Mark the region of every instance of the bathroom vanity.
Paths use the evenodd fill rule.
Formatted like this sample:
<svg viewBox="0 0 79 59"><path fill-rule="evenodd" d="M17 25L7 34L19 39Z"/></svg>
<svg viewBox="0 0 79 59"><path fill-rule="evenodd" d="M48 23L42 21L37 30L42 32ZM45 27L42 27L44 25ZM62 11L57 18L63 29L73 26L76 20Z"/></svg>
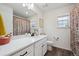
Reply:
<svg viewBox="0 0 79 59"><path fill-rule="evenodd" d="M27 37L16 39L18 38L13 38L10 43L6 45L0 46L0 55L5 56L44 56L47 51L47 36L45 35L38 35L40 36Z"/></svg>

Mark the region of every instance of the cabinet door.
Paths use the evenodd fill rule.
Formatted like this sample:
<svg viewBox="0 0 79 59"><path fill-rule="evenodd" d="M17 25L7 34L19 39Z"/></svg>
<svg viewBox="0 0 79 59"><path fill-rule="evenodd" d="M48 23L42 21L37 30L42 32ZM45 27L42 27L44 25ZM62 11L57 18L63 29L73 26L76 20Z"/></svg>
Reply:
<svg viewBox="0 0 79 59"><path fill-rule="evenodd" d="M44 56L47 51L47 37L45 37L44 39L43 37L42 44L42 55Z"/></svg>
<svg viewBox="0 0 79 59"><path fill-rule="evenodd" d="M42 49L42 51L43 57L47 51L47 43L43 44Z"/></svg>
<svg viewBox="0 0 79 59"><path fill-rule="evenodd" d="M43 39L35 43L35 56L44 56L47 51L47 38L43 38Z"/></svg>
<svg viewBox="0 0 79 59"><path fill-rule="evenodd" d="M42 56L42 46L41 41L40 41L36 43L35 46L35 56Z"/></svg>

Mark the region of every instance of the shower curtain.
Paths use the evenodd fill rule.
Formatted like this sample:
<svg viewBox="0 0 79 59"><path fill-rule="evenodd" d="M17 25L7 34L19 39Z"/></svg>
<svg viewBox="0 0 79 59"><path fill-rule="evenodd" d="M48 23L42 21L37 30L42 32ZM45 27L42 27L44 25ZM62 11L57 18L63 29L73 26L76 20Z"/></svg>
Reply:
<svg viewBox="0 0 79 59"><path fill-rule="evenodd" d="M73 8L70 13L70 30L71 36L70 34L71 38L71 47L72 51L75 55L79 56L79 4L76 4Z"/></svg>

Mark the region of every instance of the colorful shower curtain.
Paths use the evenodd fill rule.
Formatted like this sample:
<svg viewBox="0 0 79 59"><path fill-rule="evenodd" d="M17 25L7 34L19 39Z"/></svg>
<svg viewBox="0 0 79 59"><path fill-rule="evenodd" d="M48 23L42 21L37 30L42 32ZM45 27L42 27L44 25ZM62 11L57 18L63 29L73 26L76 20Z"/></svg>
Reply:
<svg viewBox="0 0 79 59"><path fill-rule="evenodd" d="M21 18L21 17L14 16L13 19L13 35L24 35L25 33L29 33L30 31L30 21L25 18Z"/></svg>
<svg viewBox="0 0 79 59"><path fill-rule="evenodd" d="M75 55L79 56L79 4L76 4L73 8L70 13L70 28L71 36L70 34L71 38L71 45L72 51Z"/></svg>

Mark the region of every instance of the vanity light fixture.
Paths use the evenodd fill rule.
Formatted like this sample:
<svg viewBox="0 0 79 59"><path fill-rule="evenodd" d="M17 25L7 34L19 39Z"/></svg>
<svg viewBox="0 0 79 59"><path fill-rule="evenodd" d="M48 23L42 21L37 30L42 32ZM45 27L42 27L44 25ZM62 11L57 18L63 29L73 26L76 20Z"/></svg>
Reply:
<svg viewBox="0 0 79 59"><path fill-rule="evenodd" d="M28 9L32 9L34 6L34 5L35 4L31 3L27 5Z"/></svg>
<svg viewBox="0 0 79 59"><path fill-rule="evenodd" d="M27 5L24 3L21 5L24 7Z"/></svg>

